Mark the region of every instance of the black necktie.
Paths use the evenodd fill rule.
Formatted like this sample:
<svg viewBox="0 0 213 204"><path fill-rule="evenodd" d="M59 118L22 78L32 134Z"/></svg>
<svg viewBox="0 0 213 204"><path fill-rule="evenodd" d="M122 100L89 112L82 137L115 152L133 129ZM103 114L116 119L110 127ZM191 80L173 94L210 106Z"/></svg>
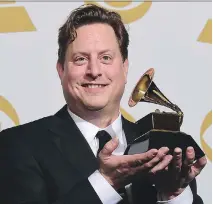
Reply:
<svg viewBox="0 0 213 204"><path fill-rule="evenodd" d="M97 154L98 156L99 153L103 148L106 143L112 139L112 137L104 130L100 130L102 131L98 131L98 134L97 132L96 136L99 140L99 148Z"/></svg>

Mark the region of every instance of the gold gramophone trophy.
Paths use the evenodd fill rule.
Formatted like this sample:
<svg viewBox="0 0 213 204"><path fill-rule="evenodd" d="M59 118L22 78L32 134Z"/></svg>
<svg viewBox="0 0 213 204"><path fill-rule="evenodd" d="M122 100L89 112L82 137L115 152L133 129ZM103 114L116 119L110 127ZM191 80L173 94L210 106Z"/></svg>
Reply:
<svg viewBox="0 0 213 204"><path fill-rule="evenodd" d="M196 158L204 156L203 152L191 136L187 134L180 131L181 126L183 121L183 113L179 107L171 102L158 88L153 81L154 73L154 69L150 67L142 76L136 85L129 99L128 105L131 107L135 106L138 102L145 102L152 103L164 106L171 109L176 112L161 112L158 110L147 115L136 122L137 126L135 132L137 136L135 140L130 144L128 146L125 154L129 154L142 153L150 149L154 148L158 149L165 146L169 148L172 155L174 148L179 147L183 150L183 159L185 156L185 151L188 146L193 146L195 150Z"/></svg>

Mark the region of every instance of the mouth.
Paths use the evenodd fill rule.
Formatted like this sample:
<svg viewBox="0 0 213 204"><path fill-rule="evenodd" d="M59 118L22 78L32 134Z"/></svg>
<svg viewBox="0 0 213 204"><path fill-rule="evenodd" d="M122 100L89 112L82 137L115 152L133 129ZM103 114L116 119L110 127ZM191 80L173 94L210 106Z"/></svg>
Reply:
<svg viewBox="0 0 213 204"><path fill-rule="evenodd" d="M85 83L81 85L84 91L89 94L96 95L97 97L97 94L101 94L101 95L106 91L109 84L105 84L89 83Z"/></svg>
<svg viewBox="0 0 213 204"><path fill-rule="evenodd" d="M107 84L93 84L89 83L91 84L82 84L82 87L89 88L103 88L107 86Z"/></svg>

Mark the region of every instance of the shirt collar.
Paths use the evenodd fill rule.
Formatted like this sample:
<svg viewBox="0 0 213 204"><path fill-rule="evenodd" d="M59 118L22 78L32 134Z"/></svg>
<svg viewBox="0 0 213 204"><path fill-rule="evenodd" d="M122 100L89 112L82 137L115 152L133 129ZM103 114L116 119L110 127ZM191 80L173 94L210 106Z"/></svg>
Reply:
<svg viewBox="0 0 213 204"><path fill-rule="evenodd" d="M116 136L119 138L119 141L122 141L122 122L121 113L119 113L119 115L117 119L111 124L108 127L104 128L103 129L98 127L87 121L86 121L75 114L68 109L68 112L76 124L87 141L89 143L94 139L98 131L103 130L107 131L111 136L112 138Z"/></svg>

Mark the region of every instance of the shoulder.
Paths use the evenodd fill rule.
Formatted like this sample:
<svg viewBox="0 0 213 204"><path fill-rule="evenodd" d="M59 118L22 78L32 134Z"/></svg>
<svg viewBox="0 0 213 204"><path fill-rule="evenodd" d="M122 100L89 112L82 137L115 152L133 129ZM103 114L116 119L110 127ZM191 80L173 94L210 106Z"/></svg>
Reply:
<svg viewBox="0 0 213 204"><path fill-rule="evenodd" d="M49 116L44 118L43 118L24 124L6 129L0 132L0 147L1 151L7 149L13 149L15 152L15 149L20 148L18 149L29 147L29 149L33 146L35 146L41 139L44 134L41 133L44 133L47 129L47 125L51 120L53 116Z"/></svg>

